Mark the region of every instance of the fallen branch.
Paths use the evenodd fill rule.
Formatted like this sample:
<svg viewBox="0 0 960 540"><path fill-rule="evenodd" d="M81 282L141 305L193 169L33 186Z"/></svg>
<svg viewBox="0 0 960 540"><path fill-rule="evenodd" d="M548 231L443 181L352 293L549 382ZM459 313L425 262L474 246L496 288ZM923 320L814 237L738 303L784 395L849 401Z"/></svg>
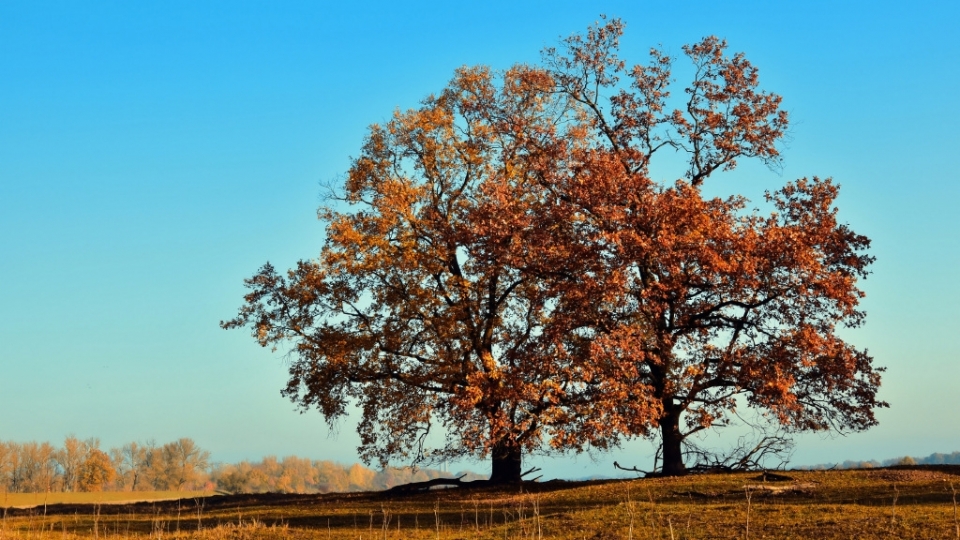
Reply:
<svg viewBox="0 0 960 540"><path fill-rule="evenodd" d="M642 474L646 477L651 475L651 472L639 469L636 467L627 468L622 466L615 460L613 464L617 469L629 472L633 472Z"/></svg>
<svg viewBox="0 0 960 540"><path fill-rule="evenodd" d="M426 481L414 482L395 486L385 491L387 493L394 494L418 492L428 490L436 486L445 486L460 487L471 482L463 482L462 479L467 474L463 474L455 478L437 478Z"/></svg>
<svg viewBox="0 0 960 540"><path fill-rule="evenodd" d="M774 482L782 482L791 481L795 480L791 477L786 475L778 474L765 470L759 475L753 479L765 482L771 481Z"/></svg>

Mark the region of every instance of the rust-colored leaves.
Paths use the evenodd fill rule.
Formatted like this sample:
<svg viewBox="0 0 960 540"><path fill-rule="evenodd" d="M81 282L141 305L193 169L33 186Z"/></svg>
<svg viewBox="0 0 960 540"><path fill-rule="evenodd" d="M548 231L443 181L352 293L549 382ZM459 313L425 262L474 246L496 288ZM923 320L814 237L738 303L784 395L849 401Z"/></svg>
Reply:
<svg viewBox="0 0 960 540"><path fill-rule="evenodd" d="M371 130L339 196L318 214L327 224L327 241L317 260L305 261L282 277L268 265L246 283L251 290L237 318L224 327L248 326L262 346L292 345L290 381L284 393L305 409L316 407L331 421L344 414L350 401L361 407L361 454L365 459L417 461L469 454L499 456L549 445L557 449L606 448L624 437L660 434L667 472L683 472L681 444L692 433L725 422L738 406L756 407L787 429L863 429L873 425L879 375L869 356L837 338L835 328L862 323L857 282L867 274L869 241L836 220L837 185L817 178L795 181L768 196L777 212L767 216L746 211L743 197L705 198L699 187L717 171L733 169L742 157L776 163L787 120L779 95L760 91L757 70L740 54L727 56L725 42L712 36L683 49L696 68L680 109L669 108L672 59L653 49L648 65L628 67L616 54L623 24L613 19L544 52L544 66L517 66L499 74L483 67L460 68L445 90ZM666 147L688 156L686 177L666 186L647 174L652 157ZM434 426L444 427L444 439L427 436Z"/></svg>

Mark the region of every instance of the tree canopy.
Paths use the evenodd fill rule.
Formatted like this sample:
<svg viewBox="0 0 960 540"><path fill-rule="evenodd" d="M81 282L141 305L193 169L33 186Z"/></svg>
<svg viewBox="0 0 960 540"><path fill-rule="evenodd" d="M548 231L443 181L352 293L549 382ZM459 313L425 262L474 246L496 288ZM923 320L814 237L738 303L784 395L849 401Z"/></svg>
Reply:
<svg viewBox="0 0 960 540"><path fill-rule="evenodd" d="M780 158L776 145L787 128L787 116L775 94L758 91L758 71L741 55L725 56L726 43L712 37L682 49L696 68L681 109L666 109L671 60L654 49L649 66L629 69L615 55L622 26L615 21L567 41L566 55L550 50L546 55L558 82L558 91L582 105L584 129L593 134L590 145L568 160L575 168L549 166L538 172L544 184L588 223L593 235L580 235L595 256L584 269L595 270L596 260L603 261L597 281L608 303L591 302L586 296L578 304L591 306L598 318L589 363L608 369L602 376L608 391L650 404L648 417L638 420L630 410L621 423L627 431L658 426L666 474L683 473L682 442L698 431L725 423L743 404L757 409L785 430L863 430L875 424L874 409L887 404L875 398L881 379L869 355L838 338L836 329L862 325L858 280L867 277L869 240L837 221L838 186L828 179L799 179L765 196L774 211L767 215L747 211L745 197L706 198L700 186L717 171L734 169L741 158L758 158L774 166ZM668 148L687 157L686 176L670 184L654 182L648 168L652 156ZM618 84L620 76L630 79L628 90Z"/></svg>
<svg viewBox="0 0 960 540"><path fill-rule="evenodd" d="M221 324L226 328L249 327L261 346L291 347L290 379L283 393L305 410L316 407L330 422L346 413L352 401L360 406L361 457L368 461L444 459L463 455L492 456L492 481L519 480L522 453L544 449L606 448L629 436L660 437L666 474L684 473L683 443L690 435L725 422L739 405L757 408L786 430L864 429L874 424L879 372L868 355L838 338L836 328L862 324L857 281L867 275L869 240L836 221L838 187L831 180L800 179L766 196L774 212L747 211L744 197L708 198L701 192L705 180L749 157L775 164L788 122L777 95L758 90L758 71L740 54L727 56L725 42L711 36L683 49L695 69L681 108L669 108L672 59L654 48L649 64L629 68L617 55L623 23L612 19L545 51L542 66L516 66L499 74L485 67L460 68L443 92L371 129L341 191L319 213L328 230L321 254L280 275L269 263L245 283L251 289L237 317ZM687 173L673 183L657 182L649 172L651 157L668 150L687 157ZM428 435L434 426L442 427L443 443L430 447Z"/></svg>
<svg viewBox="0 0 960 540"><path fill-rule="evenodd" d="M360 157L355 160L339 201L347 204L347 212L326 206L319 213L327 225L327 240L318 260L302 261L283 277L268 265L246 283L252 290L238 318L224 324L228 327L250 325L262 346L292 340L294 357L285 394L304 408L317 407L330 421L345 413L349 399L356 399L363 412L359 428L364 460L410 459L414 462L468 455L493 455L493 480L520 478L521 451L539 449L546 434L559 443L561 434L571 430L586 434L582 439L602 447L606 443L587 415L570 414L582 403L578 356L584 349L574 332L577 322L558 308L559 293L516 264L511 232L501 226L502 212L526 212L535 220L537 199L501 201L498 192L506 183L522 184L528 167L524 145L540 131L549 131L551 100L545 98L554 84L548 72L519 66L504 73L500 82L488 68L461 68L445 92L427 99L419 109L396 114L385 126L372 125ZM425 439L436 422L447 428L443 447L427 449Z"/></svg>

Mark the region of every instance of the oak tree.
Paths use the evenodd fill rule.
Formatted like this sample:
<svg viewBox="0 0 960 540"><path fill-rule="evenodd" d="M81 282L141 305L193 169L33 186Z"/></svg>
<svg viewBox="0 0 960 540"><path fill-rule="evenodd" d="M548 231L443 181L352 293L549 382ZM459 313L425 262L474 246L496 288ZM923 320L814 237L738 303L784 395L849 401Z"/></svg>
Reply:
<svg viewBox="0 0 960 540"><path fill-rule="evenodd" d="M590 406L580 382L585 345L575 332L576 318L557 309L559 291L516 265L513 231L504 227L506 212L539 220L538 199L522 195L502 205L497 193L504 185L524 185L529 167L527 147L537 138L548 144L556 129L551 122L565 105L550 97L556 83L545 69L519 66L500 74L483 67L460 69L444 92L427 98L418 109L396 113L388 123L371 127L359 157L354 160L343 189L318 215L327 224L325 244L317 259L302 261L284 275L268 264L245 283L251 290L237 318L221 324L227 328L247 326L262 346L291 345L290 381L283 393L304 410L315 407L331 422L347 413L351 400L360 406L361 457L366 461L419 463L469 455L491 458L491 482L519 481L523 453L544 448L545 441L566 447L603 446L612 439L579 409ZM445 429L438 443L428 437L437 426Z"/></svg>
<svg viewBox="0 0 960 540"><path fill-rule="evenodd" d="M844 341L836 331L861 326L865 315L858 305L864 295L857 285L868 274L870 241L838 220L835 202L840 188L829 179L803 178L766 194L767 214L748 209L744 196L707 197L701 188L716 172L734 170L739 159L754 158L776 166L780 158L777 146L789 122L778 95L758 90L758 71L742 54L726 55L726 43L712 36L682 49L693 65L693 77L677 107L671 108L672 59L653 49L650 63L629 68L616 56L623 25L615 19L565 41L563 50L546 50L545 59L557 83L556 91L577 106L566 132L577 144L541 148L528 188L556 195L544 213L566 215L579 225L574 235L530 243L523 249L530 260L564 268L583 285L566 289L565 308L591 312L590 358L594 378L602 381L593 398L605 402L609 421L627 433L659 436L665 474L685 473L684 444L693 434L729 423L743 407L753 408L779 429L789 432L809 430L864 430L876 424L874 409L888 405L876 398L881 374L868 353ZM656 182L649 171L652 157L669 151L686 158L686 173L674 182ZM541 245L581 245L575 251L591 254L586 260L568 256L558 260ZM627 410L616 405L620 399L636 405Z"/></svg>

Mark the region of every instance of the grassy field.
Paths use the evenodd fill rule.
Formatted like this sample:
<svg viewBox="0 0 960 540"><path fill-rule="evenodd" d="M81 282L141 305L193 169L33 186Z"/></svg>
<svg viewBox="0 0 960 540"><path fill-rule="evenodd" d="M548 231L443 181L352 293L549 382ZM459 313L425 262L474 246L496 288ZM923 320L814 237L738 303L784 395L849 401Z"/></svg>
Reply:
<svg viewBox="0 0 960 540"><path fill-rule="evenodd" d="M139 491L135 492L72 492L66 493L60 492L38 493L6 493L0 494L0 507L27 507L57 504L111 504L146 501L169 500L212 496L213 492L193 491Z"/></svg>
<svg viewBox="0 0 960 540"><path fill-rule="evenodd" d="M381 493L312 495L258 495L224 496L122 505L47 505L45 515L40 508L8 510L0 521L0 539L107 538L158 538L242 539L269 538L335 539L535 539L544 538L601 540L624 539L794 538L799 539L960 538L955 489L960 490L960 466L934 466L845 471L787 471L788 480L765 480L757 472L624 481L525 484L522 488L440 490L408 496L391 496Z"/></svg>

